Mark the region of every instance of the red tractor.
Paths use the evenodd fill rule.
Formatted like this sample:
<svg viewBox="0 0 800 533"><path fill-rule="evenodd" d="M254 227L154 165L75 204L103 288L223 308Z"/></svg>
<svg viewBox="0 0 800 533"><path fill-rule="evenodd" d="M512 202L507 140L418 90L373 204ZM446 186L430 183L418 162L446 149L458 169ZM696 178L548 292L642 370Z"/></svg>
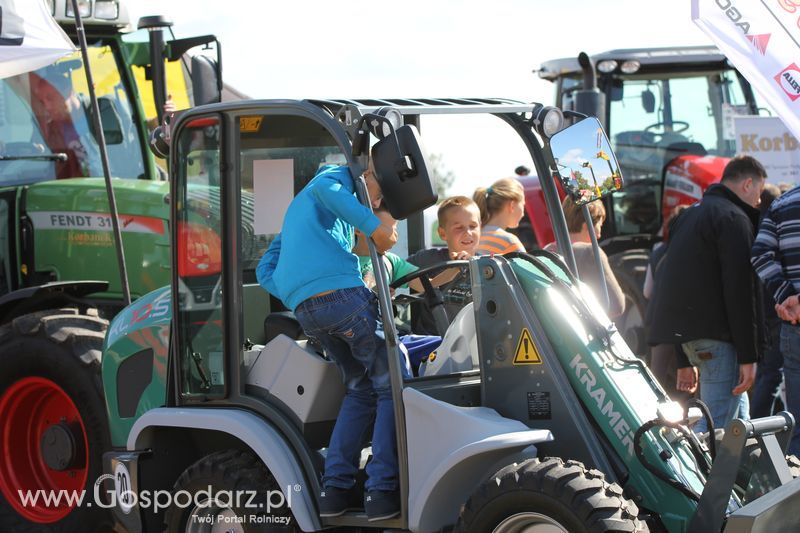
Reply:
<svg viewBox="0 0 800 533"><path fill-rule="evenodd" d="M711 183L719 181L724 167L736 149L733 115L757 115L759 110L752 87L714 46L615 50L589 57L585 53L577 57L546 61L538 71L539 76L554 83L556 91L555 106L599 117L606 128L625 180L624 188L604 200L608 216L603 227L601 243L627 296L626 311L617 324L633 351L640 355L648 354L643 323L645 304L642 289L650 249L662 238L664 222L676 205L696 202ZM542 246L554 240L538 179L534 177L521 177L525 189L527 216L521 232L527 246Z"/></svg>

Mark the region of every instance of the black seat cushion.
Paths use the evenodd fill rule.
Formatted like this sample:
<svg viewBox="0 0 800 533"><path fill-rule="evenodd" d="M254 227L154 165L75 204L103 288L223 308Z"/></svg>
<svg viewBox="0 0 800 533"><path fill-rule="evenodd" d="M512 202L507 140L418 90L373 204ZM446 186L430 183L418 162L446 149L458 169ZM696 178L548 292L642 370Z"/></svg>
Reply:
<svg viewBox="0 0 800 533"><path fill-rule="evenodd" d="M306 338L302 328L294 315L291 311L284 311L271 313L265 319L264 324L265 342L268 343L276 337L281 334L285 335L294 340L298 340Z"/></svg>

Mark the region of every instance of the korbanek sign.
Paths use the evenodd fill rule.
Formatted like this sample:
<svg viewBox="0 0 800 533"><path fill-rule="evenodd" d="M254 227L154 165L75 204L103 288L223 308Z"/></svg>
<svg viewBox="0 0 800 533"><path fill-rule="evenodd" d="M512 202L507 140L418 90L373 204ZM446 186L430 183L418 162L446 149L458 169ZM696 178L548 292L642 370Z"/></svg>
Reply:
<svg viewBox="0 0 800 533"><path fill-rule="evenodd" d="M9 77L41 68L74 51L75 47L53 18L44 0L0 0L0 78Z"/></svg>
<svg viewBox="0 0 800 533"><path fill-rule="evenodd" d="M751 155L757 158L764 166L767 172L769 182L777 184L781 183L800 184L800 144L778 117L739 116L734 118L734 124L737 152Z"/></svg>
<svg viewBox="0 0 800 533"><path fill-rule="evenodd" d="M794 137L800 139L800 49L800 0L774 0L767 2L747 0L692 0L692 19L712 40L721 51L775 111ZM754 145L748 140L749 147Z"/></svg>

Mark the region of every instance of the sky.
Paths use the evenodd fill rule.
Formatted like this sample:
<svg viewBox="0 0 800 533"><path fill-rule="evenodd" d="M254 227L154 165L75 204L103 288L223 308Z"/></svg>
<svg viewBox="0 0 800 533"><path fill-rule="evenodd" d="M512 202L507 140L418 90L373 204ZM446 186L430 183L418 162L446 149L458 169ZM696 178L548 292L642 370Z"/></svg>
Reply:
<svg viewBox="0 0 800 533"><path fill-rule="evenodd" d="M462 0L406 0L399 2L344 0L333 2L302 0L283 1L261 0L131 0L129 7L134 22L142 15L163 14L173 19L176 37L214 33L223 45L223 77L228 84L253 98L464 97L498 97L551 104L554 97L552 85L533 73L547 59L576 56L581 50L591 54L618 48L711 44L710 40L691 22L690 0ZM511 174L518 159L510 147L507 156L495 158L498 169L472 158L442 159L447 171L456 174L455 192L467 193L477 185ZM455 135L436 143L434 153L464 145L463 139Z"/></svg>

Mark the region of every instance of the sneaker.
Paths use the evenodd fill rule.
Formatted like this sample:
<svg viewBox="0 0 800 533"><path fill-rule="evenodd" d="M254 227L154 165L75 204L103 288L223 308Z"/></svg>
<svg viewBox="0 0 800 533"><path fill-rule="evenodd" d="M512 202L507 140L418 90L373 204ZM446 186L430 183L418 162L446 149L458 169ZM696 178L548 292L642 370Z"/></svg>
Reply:
<svg viewBox="0 0 800 533"><path fill-rule="evenodd" d="M399 515L401 510L399 492L397 491L367 491L365 498L365 509L369 521L375 521L393 518Z"/></svg>
<svg viewBox="0 0 800 533"><path fill-rule="evenodd" d="M320 493L319 501L320 509L320 517L335 517L343 515L346 512L352 510L358 510L362 508L358 499L357 491L350 489L344 489L336 487L324 487Z"/></svg>

